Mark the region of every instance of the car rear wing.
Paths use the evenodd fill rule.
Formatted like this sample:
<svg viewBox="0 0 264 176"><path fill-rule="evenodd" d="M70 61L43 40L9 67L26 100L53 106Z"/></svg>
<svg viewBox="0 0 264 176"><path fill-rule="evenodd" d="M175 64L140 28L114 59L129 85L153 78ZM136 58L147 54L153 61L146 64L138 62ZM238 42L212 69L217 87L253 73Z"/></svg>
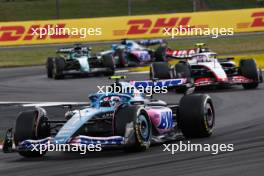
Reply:
<svg viewBox="0 0 264 176"><path fill-rule="evenodd" d="M75 44L73 47L61 48L56 51L56 53L67 54L72 52L78 49L79 50L83 52L88 52L92 49L90 47L84 46L80 44Z"/></svg>
<svg viewBox="0 0 264 176"><path fill-rule="evenodd" d="M171 58L180 59L188 59L190 58L195 54L209 52L210 52L210 49L205 47L207 45L204 43L196 43L195 46L195 48L185 49L174 50L169 48L168 47L166 53L167 57Z"/></svg>
<svg viewBox="0 0 264 176"><path fill-rule="evenodd" d="M173 50L169 48L167 48L166 52L166 56L170 58L179 59L187 59L191 58L191 56L197 53L197 49L195 48L191 49L177 50Z"/></svg>
<svg viewBox="0 0 264 176"><path fill-rule="evenodd" d="M138 89L141 88L146 89L151 87L155 87L164 88L164 87L169 88L167 89L174 88L179 89L184 88L186 91L182 93L188 94L192 93L194 91L194 87L192 83L187 80L189 79L185 78L169 79L163 79L159 80L154 78L154 79L151 80L129 81L129 83L132 87L133 86ZM121 79L125 79L127 77L125 76L112 76L108 79L110 79L114 80L117 85Z"/></svg>
<svg viewBox="0 0 264 176"><path fill-rule="evenodd" d="M137 41L137 43L143 46L149 46L161 44L164 44L166 42L162 39L151 39L147 40L141 40Z"/></svg>
<svg viewBox="0 0 264 176"><path fill-rule="evenodd" d="M175 79L160 79L162 80L155 79L151 80L135 81L130 81L129 83L137 88L140 87L146 88L150 86L153 87L153 86L162 87L166 86L167 87L175 87L185 85L189 82L188 81L186 78L179 78ZM119 83L120 79L124 79L128 77L125 76L112 76L108 78L115 81L115 83Z"/></svg>
<svg viewBox="0 0 264 176"><path fill-rule="evenodd" d="M155 87L153 86L160 87L175 87L185 85L187 83L187 79L183 78L179 79L168 79L160 80L156 80L152 81L154 80L137 81L130 81L130 84L136 87L136 88L141 87L147 88L148 87Z"/></svg>
<svg viewBox="0 0 264 176"><path fill-rule="evenodd" d="M218 58L218 61L221 62L227 62L231 61L235 59L234 57L229 57L225 58Z"/></svg>
<svg viewBox="0 0 264 176"><path fill-rule="evenodd" d="M176 89L186 90L181 93L187 94L191 94L194 90L194 85L190 82L189 82L187 78L177 78L175 79L168 79L154 80L136 81L130 81L130 84L137 88L142 88L142 87L146 89L149 87L156 87L162 88L166 87L168 89L173 89L178 90Z"/></svg>

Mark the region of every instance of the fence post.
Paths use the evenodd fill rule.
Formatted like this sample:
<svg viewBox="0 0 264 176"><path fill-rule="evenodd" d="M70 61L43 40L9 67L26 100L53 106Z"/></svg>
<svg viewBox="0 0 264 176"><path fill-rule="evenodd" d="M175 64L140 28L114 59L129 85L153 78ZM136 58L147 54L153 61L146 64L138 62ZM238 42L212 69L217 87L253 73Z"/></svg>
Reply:
<svg viewBox="0 0 264 176"><path fill-rule="evenodd" d="M60 4L59 0L56 0L56 16L58 20L60 17L60 6L59 8Z"/></svg>
<svg viewBox="0 0 264 176"><path fill-rule="evenodd" d="M193 12L197 11L197 1L195 0L193 0Z"/></svg>
<svg viewBox="0 0 264 176"><path fill-rule="evenodd" d="M128 13L129 17L131 14L132 6L132 2L131 1L133 0L128 0Z"/></svg>

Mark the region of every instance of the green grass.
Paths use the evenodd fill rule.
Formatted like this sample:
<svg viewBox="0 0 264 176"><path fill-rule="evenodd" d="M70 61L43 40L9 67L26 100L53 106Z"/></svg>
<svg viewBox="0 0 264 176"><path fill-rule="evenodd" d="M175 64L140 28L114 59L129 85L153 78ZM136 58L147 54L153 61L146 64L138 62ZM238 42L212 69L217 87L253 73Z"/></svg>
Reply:
<svg viewBox="0 0 264 176"><path fill-rule="evenodd" d="M180 49L193 48L195 43L202 42L206 43L212 50L220 54L234 54L247 53L260 52L264 52L264 35L259 36L243 36L230 38L208 39L183 40L169 41L169 47L176 49ZM10 49L2 50L0 53L0 67L7 67L24 66L41 65L45 63L47 57L55 55L55 48L35 47L33 48L26 48ZM96 52L110 48L109 44L108 45L93 46L93 51Z"/></svg>
<svg viewBox="0 0 264 176"><path fill-rule="evenodd" d="M36 47L32 48L23 48L11 49L7 49L3 51L0 52L0 67L11 67L26 66L30 66L41 65L45 64L47 57L51 56L55 56L55 53L56 49L54 48ZM93 51L96 52L104 50L109 48L110 47L106 45L104 46L99 46L93 47Z"/></svg>
<svg viewBox="0 0 264 176"><path fill-rule="evenodd" d="M128 14L128 7L127 0L68 0L59 0L60 4L60 19L75 18L89 18L93 17L116 16L123 16ZM33 20L56 19L56 0L16 0L13 2L6 2L6 0L0 0L0 21L12 21L29 20ZM192 11L192 0L131 0L132 4L132 15L152 14L165 13L188 12ZM254 0L204 0L208 5L206 10L231 9L248 8L257 7L256 1Z"/></svg>

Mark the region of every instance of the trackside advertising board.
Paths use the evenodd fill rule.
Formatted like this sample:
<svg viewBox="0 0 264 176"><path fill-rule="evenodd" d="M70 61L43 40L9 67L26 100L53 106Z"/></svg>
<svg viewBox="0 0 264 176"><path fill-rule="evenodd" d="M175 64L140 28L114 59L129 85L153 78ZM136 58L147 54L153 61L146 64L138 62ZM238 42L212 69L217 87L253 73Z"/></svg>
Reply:
<svg viewBox="0 0 264 176"><path fill-rule="evenodd" d="M0 22L0 46L23 45L56 43L75 42L82 42L101 41L116 40L126 38L134 39L137 38L163 38L169 36L164 36L164 28L176 28L180 26L188 26L196 28L233 28L233 32L243 32L264 31L264 8L258 8L254 9L234 10L187 13L162 14L156 15L132 16L116 17L94 18L89 18L61 20L26 21L24 22Z"/></svg>

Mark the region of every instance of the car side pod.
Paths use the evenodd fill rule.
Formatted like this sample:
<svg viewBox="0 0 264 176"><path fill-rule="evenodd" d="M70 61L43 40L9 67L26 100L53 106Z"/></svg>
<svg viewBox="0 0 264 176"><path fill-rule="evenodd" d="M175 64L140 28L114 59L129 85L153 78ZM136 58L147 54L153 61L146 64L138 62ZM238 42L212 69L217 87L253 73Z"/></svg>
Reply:
<svg viewBox="0 0 264 176"><path fill-rule="evenodd" d="M4 153L12 153L14 151L13 148L13 135L12 128L11 128L7 130L4 141L3 145L3 149L2 149Z"/></svg>

